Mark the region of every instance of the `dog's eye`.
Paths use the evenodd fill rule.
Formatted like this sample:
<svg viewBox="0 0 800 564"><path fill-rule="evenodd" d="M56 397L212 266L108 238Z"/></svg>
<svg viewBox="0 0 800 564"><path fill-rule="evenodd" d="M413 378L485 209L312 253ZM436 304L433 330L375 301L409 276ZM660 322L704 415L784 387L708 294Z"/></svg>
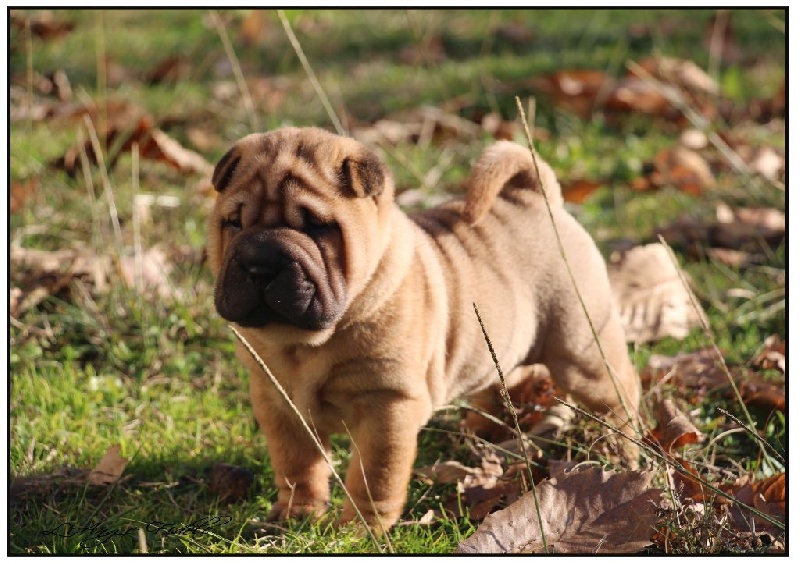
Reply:
<svg viewBox="0 0 800 564"><path fill-rule="evenodd" d="M222 219L222 225L223 229L227 229L242 230L242 222L241 218L242 214L242 209L243 205L240 205L234 213L227 217Z"/></svg>
<svg viewBox="0 0 800 564"><path fill-rule="evenodd" d="M329 229L335 227L337 224L322 219L304 207L301 211L303 224L305 229L313 231L320 231Z"/></svg>

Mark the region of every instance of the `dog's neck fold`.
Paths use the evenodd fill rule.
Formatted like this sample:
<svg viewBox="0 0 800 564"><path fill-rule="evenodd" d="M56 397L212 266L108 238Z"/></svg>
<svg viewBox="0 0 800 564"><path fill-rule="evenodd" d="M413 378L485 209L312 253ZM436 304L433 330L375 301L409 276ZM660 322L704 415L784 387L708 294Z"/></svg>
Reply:
<svg viewBox="0 0 800 564"><path fill-rule="evenodd" d="M338 325L341 328L347 327L355 320L362 320L370 317L380 309L386 302L390 300L402 283L412 263L415 252L415 245L403 245L397 244L391 239L392 233L408 233L409 229L402 229L397 227L401 222L412 223L406 215L395 205L390 212L389 221L383 233L383 251L380 255L380 259L364 286L357 290L346 310L346 313Z"/></svg>

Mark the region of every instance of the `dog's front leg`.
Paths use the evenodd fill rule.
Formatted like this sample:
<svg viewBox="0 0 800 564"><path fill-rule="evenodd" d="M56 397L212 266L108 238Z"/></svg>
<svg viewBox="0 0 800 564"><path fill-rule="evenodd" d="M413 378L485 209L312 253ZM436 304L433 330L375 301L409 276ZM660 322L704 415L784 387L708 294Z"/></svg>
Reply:
<svg viewBox="0 0 800 564"><path fill-rule="evenodd" d="M356 506L371 528L388 530L400 517L406 500L407 491L416 454L417 434L429 415L427 402L419 400L392 397L390 392L380 392L360 399L359 416L350 432L352 444L351 458L346 477L346 487ZM355 509L349 499L345 504L340 522L357 521Z"/></svg>
<svg viewBox="0 0 800 564"><path fill-rule="evenodd" d="M295 414L287 409L274 397L275 393L271 383L261 374L251 372L251 399L255 416L266 438L278 492L278 499L267 516L267 521L283 521L291 518L320 517L327 511L329 499L329 467L322 454ZM323 447L329 451L328 437L322 437Z"/></svg>

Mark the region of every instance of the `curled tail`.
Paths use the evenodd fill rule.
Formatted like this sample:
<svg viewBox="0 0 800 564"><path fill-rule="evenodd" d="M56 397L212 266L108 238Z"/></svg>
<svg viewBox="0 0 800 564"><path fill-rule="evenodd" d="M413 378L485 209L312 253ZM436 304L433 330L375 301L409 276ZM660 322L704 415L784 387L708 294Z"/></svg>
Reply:
<svg viewBox="0 0 800 564"><path fill-rule="evenodd" d="M499 141L485 150L472 169L463 213L465 219L472 225L476 225L492 206L496 198L505 186L510 185L519 188L529 188L544 191L550 206L561 206L563 201L559 184L551 167L536 154L536 167L534 164L531 151L517 144L507 141Z"/></svg>

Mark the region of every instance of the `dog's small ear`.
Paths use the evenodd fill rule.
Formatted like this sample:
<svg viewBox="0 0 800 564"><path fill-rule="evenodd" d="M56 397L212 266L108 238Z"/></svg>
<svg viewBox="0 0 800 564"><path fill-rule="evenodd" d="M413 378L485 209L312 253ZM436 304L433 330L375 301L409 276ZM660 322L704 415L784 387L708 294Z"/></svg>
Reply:
<svg viewBox="0 0 800 564"><path fill-rule="evenodd" d="M386 180L386 170L378 156L369 151L365 151L356 157L346 157L342 164L343 185L345 192L357 197L377 196L383 191Z"/></svg>
<svg viewBox="0 0 800 564"><path fill-rule="evenodd" d="M212 184L217 192L222 192L227 188L230 183L238 165L241 157L235 154L235 147L228 150L220 160L213 171L212 180Z"/></svg>

